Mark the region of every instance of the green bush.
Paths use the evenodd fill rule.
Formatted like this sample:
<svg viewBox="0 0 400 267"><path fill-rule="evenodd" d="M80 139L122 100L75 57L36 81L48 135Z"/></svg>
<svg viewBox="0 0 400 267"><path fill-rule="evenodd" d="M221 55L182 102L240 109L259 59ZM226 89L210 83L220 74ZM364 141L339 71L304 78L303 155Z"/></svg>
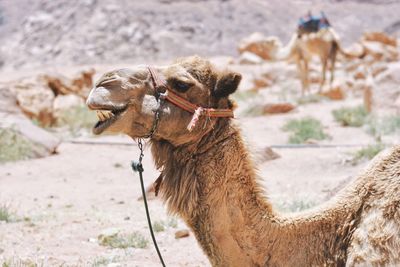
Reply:
<svg viewBox="0 0 400 267"><path fill-rule="evenodd" d="M368 123L367 132L372 135L376 137L380 137L379 136L391 134L400 131L400 116L385 116L387 117L377 118L375 117L370 119Z"/></svg>
<svg viewBox="0 0 400 267"><path fill-rule="evenodd" d="M75 106L77 107L72 107L66 110L59 115L56 122L55 126L58 127L68 126L71 131L76 131L82 128L91 129L98 120L95 112L90 110L85 106Z"/></svg>
<svg viewBox="0 0 400 267"><path fill-rule="evenodd" d="M0 163L4 162L21 160L28 159L34 157L39 150L44 148L32 142L26 138L17 131L12 128L0 128Z"/></svg>
<svg viewBox="0 0 400 267"><path fill-rule="evenodd" d="M0 205L0 221L10 222L14 221L15 217L15 213L12 211L11 210L10 206L5 204L1 204L3 205Z"/></svg>
<svg viewBox="0 0 400 267"><path fill-rule="evenodd" d="M352 164L356 164L363 160L370 160L375 157L378 153L382 151L385 147L384 145L380 143L375 143L377 144L368 145L368 146L357 151L353 154Z"/></svg>
<svg viewBox="0 0 400 267"><path fill-rule="evenodd" d="M160 232L165 231L165 229L164 222L162 221L155 221L153 224L153 228L155 232Z"/></svg>
<svg viewBox="0 0 400 267"><path fill-rule="evenodd" d="M336 121L340 123L342 126L346 126L359 127L365 124L367 120L368 116L368 113L366 109L362 106L357 106L359 107L347 108L345 107L335 110L332 111L332 114Z"/></svg>
<svg viewBox="0 0 400 267"><path fill-rule="evenodd" d="M141 234L139 232L135 232L130 234L124 235L118 234L106 237L102 237L100 240L100 245L107 246L113 248L120 248L124 249L129 247L140 248L146 248L148 244L148 240Z"/></svg>
<svg viewBox="0 0 400 267"><path fill-rule="evenodd" d="M299 144L304 143L310 139L321 140L325 139L329 136L323 132L323 127L321 122L311 117L306 117L301 119L294 119L290 120L283 126L283 130L291 133L289 137L289 143L295 144Z"/></svg>

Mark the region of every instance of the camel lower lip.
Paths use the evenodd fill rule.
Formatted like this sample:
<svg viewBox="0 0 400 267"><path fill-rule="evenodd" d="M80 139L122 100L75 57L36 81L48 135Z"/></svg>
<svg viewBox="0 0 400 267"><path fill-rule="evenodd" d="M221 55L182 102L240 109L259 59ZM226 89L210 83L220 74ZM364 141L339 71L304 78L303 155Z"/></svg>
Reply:
<svg viewBox="0 0 400 267"><path fill-rule="evenodd" d="M125 110L126 109L122 109L120 110L116 110L112 111L114 115L114 116L110 118L103 121L101 121L99 120L94 126L92 130L93 134L98 135L105 131L108 128L114 123L118 120L121 115Z"/></svg>

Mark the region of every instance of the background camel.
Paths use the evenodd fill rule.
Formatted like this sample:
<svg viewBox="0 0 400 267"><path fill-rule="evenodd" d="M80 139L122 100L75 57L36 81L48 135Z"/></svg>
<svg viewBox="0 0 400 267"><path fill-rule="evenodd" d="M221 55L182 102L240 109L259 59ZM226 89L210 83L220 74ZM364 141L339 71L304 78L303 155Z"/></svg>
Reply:
<svg viewBox="0 0 400 267"><path fill-rule="evenodd" d="M364 54L364 49L360 49L360 51L349 52L344 50L341 45L339 35L330 27L314 32L299 32L293 35L290 41L285 47L281 47L280 42L271 42L278 47L272 50L275 54L272 59L279 60L295 60L302 85L302 96L307 91L309 91L310 84L309 79L309 64L313 56L317 56L321 63L321 78L319 88L319 92L321 92L326 80L326 73L329 68L330 72L330 85L331 87L334 80L335 65L337 58L338 52L348 58L362 57Z"/></svg>
<svg viewBox="0 0 400 267"><path fill-rule="evenodd" d="M161 194L170 211L180 215L193 231L198 241L214 266L315 266L400 265L400 147L398 146L375 160L367 170L333 200L314 210L299 214L283 215L276 212L265 197L258 183L258 179L237 127L229 118L209 118L202 115L192 131L186 130L194 115L167 101L161 106L157 98L151 75L146 67L139 66L133 69L123 69L105 73L89 96L87 103L90 108L99 111L100 121L95 125L94 132L99 135L104 131L122 132L136 139L148 134L154 122L154 111L160 109L161 115L157 130L150 141L155 162L164 179L161 186ZM198 106L231 109L233 104L227 97L235 91L240 81L240 74L229 72L219 72L207 61L197 57L182 59L171 66L155 68L165 79L169 90Z"/></svg>

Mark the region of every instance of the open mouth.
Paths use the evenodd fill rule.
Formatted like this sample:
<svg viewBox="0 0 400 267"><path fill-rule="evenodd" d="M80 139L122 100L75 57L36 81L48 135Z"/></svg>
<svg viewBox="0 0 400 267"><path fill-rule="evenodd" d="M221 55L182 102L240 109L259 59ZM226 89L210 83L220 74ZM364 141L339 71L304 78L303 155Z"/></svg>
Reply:
<svg viewBox="0 0 400 267"><path fill-rule="evenodd" d="M100 134L113 124L121 115L126 109L127 108L121 108L123 109L103 110L96 110L96 113L99 120L95 125L93 128L93 133L97 135Z"/></svg>

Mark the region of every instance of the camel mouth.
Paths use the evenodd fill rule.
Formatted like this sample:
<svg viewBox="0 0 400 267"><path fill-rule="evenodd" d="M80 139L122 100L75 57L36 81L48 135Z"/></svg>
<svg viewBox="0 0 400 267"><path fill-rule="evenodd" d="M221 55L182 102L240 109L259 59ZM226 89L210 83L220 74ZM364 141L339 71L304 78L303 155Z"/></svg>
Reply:
<svg viewBox="0 0 400 267"><path fill-rule="evenodd" d="M122 114L127 109L125 106L124 108L112 109L98 109L96 110L96 114L99 120L94 126L92 130L95 135L98 135L102 133L120 118Z"/></svg>

